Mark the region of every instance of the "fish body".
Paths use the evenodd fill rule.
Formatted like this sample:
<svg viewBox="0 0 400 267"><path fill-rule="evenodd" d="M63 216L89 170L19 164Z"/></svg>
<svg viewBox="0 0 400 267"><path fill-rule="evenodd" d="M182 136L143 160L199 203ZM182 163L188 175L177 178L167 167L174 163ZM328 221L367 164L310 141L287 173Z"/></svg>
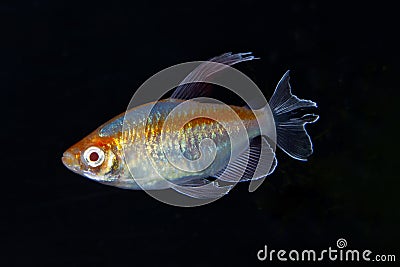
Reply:
<svg viewBox="0 0 400 267"><path fill-rule="evenodd" d="M175 100L149 103L130 110L114 118L97 129L85 139L68 150L64 155L74 155L77 164L81 164L81 152L88 147L98 147L105 151L111 150L117 160L126 162L120 166L111 168L105 173L103 183L111 183L115 186L131 189L140 189L134 179L144 179L145 189L161 189L169 187L159 175L159 171L171 181L175 182L186 181L192 178L203 177L208 177L220 170L226 165L231 155L244 150L248 144L248 140L259 136L260 132L254 112L246 107L230 106L192 101L172 114L170 118L171 122L163 129L167 116L183 101ZM164 151L174 151L172 156L179 160L187 159L187 169L192 169L200 166L193 166L201 155L198 144L205 139L211 139L216 146L216 158L209 167L195 173L182 170L170 164ZM241 122L246 127L247 135L240 135L240 128ZM204 151L204 158L210 158L213 153L210 146L210 151ZM124 118L133 118L125 120L126 124L129 120L129 126L123 128ZM164 143L161 141L162 131L166 131ZM124 155L122 147L124 145L125 153L131 155L128 160ZM231 115L232 111L236 112L241 121ZM184 124L184 127L174 127L174 126ZM235 147L232 153L231 143ZM218 121L211 119L218 117ZM78 172L83 167L78 167ZM94 177L97 181L99 176ZM112 161L109 166L113 166Z"/></svg>
<svg viewBox="0 0 400 267"><path fill-rule="evenodd" d="M278 146L294 158L305 160L312 152L312 145L309 137L304 128L304 124L318 120L318 116L310 113L299 118L290 118L287 114L300 108L316 107L315 102L299 99L291 94L288 72L279 83L270 103L274 115L271 116L269 107L251 111L248 107L230 106L218 103L208 103L192 100L185 100L172 97L182 93L173 94L171 98L138 106L108 121L65 152L62 159L65 166L77 173L102 183L122 188L153 190L171 188L171 183L185 186L206 184L208 177L220 178L224 181L230 182L235 179L243 181L264 177L273 171L277 163L273 149L267 144L265 153L260 153L260 145L252 141L261 136L261 131L257 118L262 118L267 122L263 127L269 132L278 133ZM246 150L250 160L262 161L269 167L258 177L246 178L246 174L242 177L234 177L239 168L249 168L243 163L242 156ZM229 65L254 58L242 56L247 54L228 54L210 60ZM223 173L232 157L236 163L231 169ZM195 198L199 196L191 192L177 191ZM186 90L185 86L176 90ZM254 159L255 155L262 158Z"/></svg>

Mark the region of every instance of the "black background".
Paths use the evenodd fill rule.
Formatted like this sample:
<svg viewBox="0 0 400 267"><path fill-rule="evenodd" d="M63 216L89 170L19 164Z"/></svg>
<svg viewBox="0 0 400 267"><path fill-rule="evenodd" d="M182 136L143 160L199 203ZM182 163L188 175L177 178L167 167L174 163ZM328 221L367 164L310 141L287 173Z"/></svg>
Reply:
<svg viewBox="0 0 400 267"><path fill-rule="evenodd" d="M37 0L20 3L11 1L0 4L0 16L2 28L1 71L3 121L1 129L2 195L5 199L1 215L2 227L1 265L70 266L84 265L165 266L254 265L266 266L270 262L257 262L256 253L265 245L272 249L319 248L336 247L337 238L345 238L352 249L370 249L376 254L398 254L399 225L398 190L400 184L395 164L398 160L398 36L396 8L379 1L374 4L307 1L293 3L286 1L189 1L185 2L123 1L94 2ZM179 208L166 205L153 199L144 192L123 190L95 183L69 171L61 163L62 152L110 118L124 111L134 91L150 76L166 67L187 61L204 60L228 51L237 52L251 51L262 60L244 63L237 67L253 79L269 98L277 82L287 69L291 69L293 91L300 97L316 101L319 106L320 121L308 127L316 151L307 162L297 162L279 151L277 169L255 193L248 193L246 184L239 185L227 196L209 205L196 208Z"/></svg>

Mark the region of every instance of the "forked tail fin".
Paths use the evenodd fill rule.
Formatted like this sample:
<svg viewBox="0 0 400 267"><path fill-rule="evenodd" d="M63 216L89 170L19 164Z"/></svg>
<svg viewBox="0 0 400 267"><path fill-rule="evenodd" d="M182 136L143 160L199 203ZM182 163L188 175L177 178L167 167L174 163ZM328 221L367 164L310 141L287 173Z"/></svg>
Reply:
<svg viewBox="0 0 400 267"><path fill-rule="evenodd" d="M289 71L287 71L279 82L270 100L269 104L274 116L277 136L277 145L290 156L296 159L305 161L313 152L313 146L310 137L305 128L305 124L314 122L318 120L319 116L314 114L310 114L298 115L297 113L303 110L303 109L316 108L317 104L313 101L300 99L291 93L291 87L289 83Z"/></svg>

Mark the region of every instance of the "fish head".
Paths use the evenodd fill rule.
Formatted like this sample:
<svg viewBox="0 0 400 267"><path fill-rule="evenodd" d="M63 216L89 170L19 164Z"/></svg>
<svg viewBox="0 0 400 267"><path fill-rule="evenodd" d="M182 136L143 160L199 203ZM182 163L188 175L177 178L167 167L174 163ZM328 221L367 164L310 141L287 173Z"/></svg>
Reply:
<svg viewBox="0 0 400 267"><path fill-rule="evenodd" d="M96 181L99 182L108 184L117 181L123 173L123 165L122 149L117 137L101 137L96 130L95 132L91 134L76 144L71 147L63 153L62 162L67 168L76 173Z"/></svg>

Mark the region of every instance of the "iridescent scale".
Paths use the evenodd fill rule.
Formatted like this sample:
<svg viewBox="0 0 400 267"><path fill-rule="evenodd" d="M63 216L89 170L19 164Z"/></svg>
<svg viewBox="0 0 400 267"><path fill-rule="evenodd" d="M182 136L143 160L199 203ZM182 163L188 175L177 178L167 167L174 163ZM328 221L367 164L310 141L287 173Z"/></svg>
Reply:
<svg viewBox="0 0 400 267"><path fill-rule="evenodd" d="M202 103L194 101L182 108L177 107L182 101L162 101L157 103L153 103L130 110L126 115L124 130L120 141L124 146L127 165L135 179L154 177L160 176L153 172L157 172L172 181L188 177L207 177L223 168L227 164L231 154L231 146L245 146L249 139L259 135L259 130L252 111L243 107L228 106L219 104ZM216 156L208 168L198 171L186 171L199 169L196 163L201 156L207 157L212 155L212 147L206 148L201 155L199 147L203 139L209 139L213 141L216 147ZM242 136L238 136L241 124L245 127L248 133ZM147 182L152 186L157 182L156 178ZM171 161L186 164L177 166L172 163ZM232 116L232 110L239 116ZM229 137L236 136L233 140Z"/></svg>

